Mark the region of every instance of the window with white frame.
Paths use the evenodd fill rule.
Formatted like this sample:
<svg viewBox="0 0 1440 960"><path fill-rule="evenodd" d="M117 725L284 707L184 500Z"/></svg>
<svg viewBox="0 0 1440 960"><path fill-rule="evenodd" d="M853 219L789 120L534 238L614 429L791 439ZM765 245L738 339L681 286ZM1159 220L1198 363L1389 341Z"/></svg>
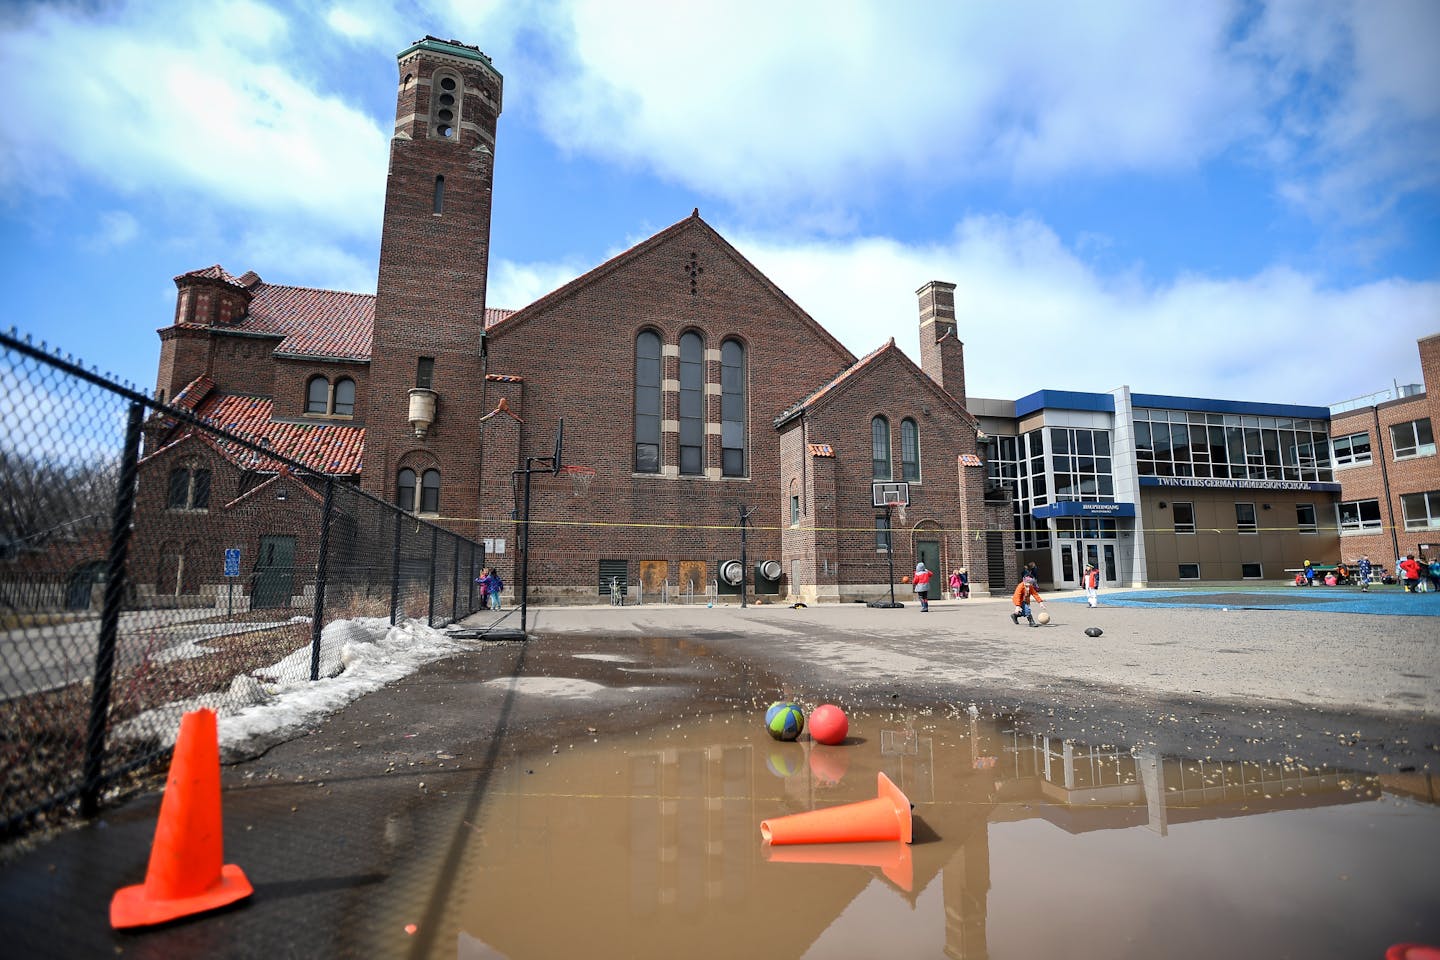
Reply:
<svg viewBox="0 0 1440 960"><path fill-rule="evenodd" d="M1193 502L1175 502L1171 504L1173 520L1174 532L1178 534L1192 534L1196 532L1194 508Z"/></svg>
<svg viewBox="0 0 1440 960"><path fill-rule="evenodd" d="M1242 563L1241 567L1242 579L1263 579L1263 571L1261 563Z"/></svg>
<svg viewBox="0 0 1440 960"><path fill-rule="evenodd" d="M1391 426L1390 430L1394 460L1398 460L1410 457L1423 456L1433 456L1436 451L1431 422L1427 417Z"/></svg>
<svg viewBox="0 0 1440 960"><path fill-rule="evenodd" d="M1420 493L1401 495L1401 503L1405 529L1414 530L1440 528L1440 490Z"/></svg>
<svg viewBox="0 0 1440 960"><path fill-rule="evenodd" d="M1254 503L1236 502L1235 506L1237 533L1258 533L1258 527Z"/></svg>
<svg viewBox="0 0 1440 960"><path fill-rule="evenodd" d="M1335 468L1372 464L1371 440L1368 432L1362 432L1340 437L1332 439L1332 449Z"/></svg>
<svg viewBox="0 0 1440 960"><path fill-rule="evenodd" d="M1182 563L1178 565L1178 577L1182 580L1196 580L1200 579L1200 569L1199 564L1193 563Z"/></svg>
<svg viewBox="0 0 1440 960"><path fill-rule="evenodd" d="M1379 530L1382 526L1380 507L1377 498L1343 502L1337 505L1338 524L1341 532L1353 532L1365 530Z"/></svg>
<svg viewBox="0 0 1440 960"><path fill-rule="evenodd" d="M1318 526L1316 510L1314 504L1296 504L1298 533L1318 533Z"/></svg>

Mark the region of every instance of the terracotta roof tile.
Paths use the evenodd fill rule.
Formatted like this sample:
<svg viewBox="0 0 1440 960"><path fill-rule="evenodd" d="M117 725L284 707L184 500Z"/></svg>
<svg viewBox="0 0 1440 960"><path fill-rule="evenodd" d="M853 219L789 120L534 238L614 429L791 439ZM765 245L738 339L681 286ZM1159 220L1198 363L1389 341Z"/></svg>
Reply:
<svg viewBox="0 0 1440 960"><path fill-rule="evenodd" d="M272 421L273 401L266 398L220 394L205 402L196 412L220 428L247 438L319 472L340 475L358 474L362 468L365 436L364 427L332 424L299 424ZM210 438L226 457L245 470L279 471L281 463L221 438Z"/></svg>
<svg viewBox="0 0 1440 960"><path fill-rule="evenodd" d="M173 406L192 411L208 396L215 386L213 380L206 375L202 374L196 378L175 394L169 403Z"/></svg>
<svg viewBox="0 0 1440 960"><path fill-rule="evenodd" d="M816 443L807 444L810 455L815 457L834 458L835 456L834 450L832 444Z"/></svg>

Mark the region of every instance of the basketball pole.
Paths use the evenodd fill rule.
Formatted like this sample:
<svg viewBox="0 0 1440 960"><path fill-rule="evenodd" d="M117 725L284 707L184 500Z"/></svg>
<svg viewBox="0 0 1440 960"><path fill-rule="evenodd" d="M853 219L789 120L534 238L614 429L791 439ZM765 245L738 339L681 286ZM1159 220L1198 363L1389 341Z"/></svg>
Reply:
<svg viewBox="0 0 1440 960"><path fill-rule="evenodd" d="M886 518L887 556L889 565L890 601L892 609L897 606L894 591L894 584L895 580L893 558L894 553L893 546L893 526L891 522L892 504L887 500L885 504Z"/></svg>

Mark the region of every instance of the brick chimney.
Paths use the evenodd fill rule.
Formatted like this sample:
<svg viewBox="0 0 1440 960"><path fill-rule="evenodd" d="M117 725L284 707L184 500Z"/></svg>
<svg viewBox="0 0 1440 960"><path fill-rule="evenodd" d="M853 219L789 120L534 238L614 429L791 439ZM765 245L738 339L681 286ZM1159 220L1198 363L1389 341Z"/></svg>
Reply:
<svg viewBox="0 0 1440 960"><path fill-rule="evenodd" d="M921 369L963 406L965 402L965 383L963 343L957 339L954 294L956 284L939 281L930 281L917 290L919 305Z"/></svg>

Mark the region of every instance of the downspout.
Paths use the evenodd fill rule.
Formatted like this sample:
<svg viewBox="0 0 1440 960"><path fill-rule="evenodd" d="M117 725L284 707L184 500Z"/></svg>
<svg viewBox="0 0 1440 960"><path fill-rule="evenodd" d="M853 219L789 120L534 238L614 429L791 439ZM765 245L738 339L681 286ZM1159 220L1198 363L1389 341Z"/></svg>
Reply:
<svg viewBox="0 0 1440 960"><path fill-rule="evenodd" d="M1389 525L1392 539L1392 546L1396 557L1405 556L1400 551L1397 531L1398 527L1393 509L1393 501L1388 476L1388 470L1381 432L1381 426L1378 414L1378 405L1372 407L1372 413L1375 425L1376 435L1376 447L1378 451L1382 473L1382 483L1386 505L1386 512L1391 521Z"/></svg>

